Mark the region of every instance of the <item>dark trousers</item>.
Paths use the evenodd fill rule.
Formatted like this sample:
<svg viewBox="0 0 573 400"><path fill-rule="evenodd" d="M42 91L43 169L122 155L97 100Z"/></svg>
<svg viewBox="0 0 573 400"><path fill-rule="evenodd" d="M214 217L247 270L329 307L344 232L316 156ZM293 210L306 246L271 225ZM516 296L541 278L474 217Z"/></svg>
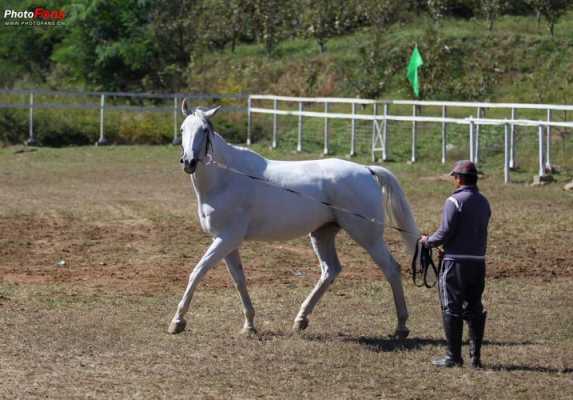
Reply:
<svg viewBox="0 0 573 400"><path fill-rule="evenodd" d="M482 296L485 285L485 261L460 261L444 260L442 266L438 287L443 312L457 318L462 318L466 320L471 320L482 315L483 311Z"/></svg>

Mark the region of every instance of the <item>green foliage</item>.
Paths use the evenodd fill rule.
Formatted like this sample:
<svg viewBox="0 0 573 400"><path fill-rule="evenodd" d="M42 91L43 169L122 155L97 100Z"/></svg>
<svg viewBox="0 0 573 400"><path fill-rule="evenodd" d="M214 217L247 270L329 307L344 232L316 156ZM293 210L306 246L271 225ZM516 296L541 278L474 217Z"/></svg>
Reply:
<svg viewBox="0 0 573 400"><path fill-rule="evenodd" d="M406 66L408 54L398 47L388 47L383 41L375 39L358 47L358 65L361 67L351 69L348 73L349 78L348 81L351 88L358 97L367 98L378 98L385 94L391 82L398 73Z"/></svg>
<svg viewBox="0 0 573 400"><path fill-rule="evenodd" d="M492 31L494 26L495 21L499 15L507 5L507 0L480 0L479 2L480 6L480 10L482 14L488 22L489 26L489 30Z"/></svg>
<svg viewBox="0 0 573 400"><path fill-rule="evenodd" d="M192 58L192 53L199 42L198 23L201 19L202 10L200 6L200 0L166 0L161 2L160 6L155 6L151 11L150 32L155 47L154 70L154 90L165 89L175 92L179 91L186 84L185 71Z"/></svg>
<svg viewBox="0 0 573 400"><path fill-rule="evenodd" d="M387 29L389 25L390 25L398 20L403 9L403 2L400 0L367 0L360 2L361 7L361 11L370 26L377 32L382 32Z"/></svg>
<svg viewBox="0 0 573 400"><path fill-rule="evenodd" d="M427 7L431 17L436 22L443 18L446 14L448 10L448 6L449 0L427 0Z"/></svg>
<svg viewBox="0 0 573 400"><path fill-rule="evenodd" d="M430 27L424 34L419 46L425 61L421 74L422 99L438 99L477 100L487 98L490 94L498 78L496 70L497 63L496 54L490 50L496 46L495 40L486 39L478 41L465 40L461 42L451 39L447 39L436 30ZM480 52L488 54L488 57L483 57Z"/></svg>
<svg viewBox="0 0 573 400"><path fill-rule="evenodd" d="M302 4L305 10L307 10L304 14L304 23L307 35L314 38L319 46L320 53L326 52L326 41L331 37L343 33L348 25L352 25L352 21L356 14L352 7L353 3L345 0L303 0Z"/></svg>
<svg viewBox="0 0 573 400"><path fill-rule="evenodd" d="M25 25L21 26L3 26L0 30L0 75L0 86L16 86L21 82L41 83L51 67L50 57L55 47L68 33L66 27L58 26L47 28L43 26L36 26L32 27ZM27 0L18 2L12 1L6 1L4 9L27 10L32 10L39 4L34 1ZM61 9L67 2L60 0L52 0L41 3L44 8L53 9Z"/></svg>
<svg viewBox="0 0 573 400"><path fill-rule="evenodd" d="M20 110L5 109L0 112L0 145L17 144L24 143L27 137L27 125L28 121L24 112Z"/></svg>
<svg viewBox="0 0 573 400"><path fill-rule="evenodd" d="M573 1L569 0L527 0L528 4L538 13L538 16L542 16L546 19L551 36L554 36L555 30L555 25L561 16L565 13L567 9L573 6Z"/></svg>
<svg viewBox="0 0 573 400"><path fill-rule="evenodd" d="M277 45L284 37L285 25L292 21L296 21L296 11L295 6L298 2L289 2L285 3L278 0L252 0L254 15L254 26L257 37L263 44L267 55L272 55Z"/></svg>
<svg viewBox="0 0 573 400"><path fill-rule="evenodd" d="M135 0L122 1L118 0L107 1L93 0L95 1L84 0L73 7L68 22L70 31L52 55L52 59L57 63L64 65L75 83L92 86L97 89L108 90L148 89L153 86L151 82L154 68L155 51L153 37L147 25L151 2Z"/></svg>

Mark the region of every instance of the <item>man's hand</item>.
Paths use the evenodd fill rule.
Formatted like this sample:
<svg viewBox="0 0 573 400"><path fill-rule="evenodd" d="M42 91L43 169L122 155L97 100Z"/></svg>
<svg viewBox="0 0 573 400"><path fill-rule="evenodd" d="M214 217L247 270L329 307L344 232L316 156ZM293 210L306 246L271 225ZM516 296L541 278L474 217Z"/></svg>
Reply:
<svg viewBox="0 0 573 400"><path fill-rule="evenodd" d="M420 237L420 241L421 243L424 247L428 247L427 240L428 240L428 236L427 235L423 235Z"/></svg>

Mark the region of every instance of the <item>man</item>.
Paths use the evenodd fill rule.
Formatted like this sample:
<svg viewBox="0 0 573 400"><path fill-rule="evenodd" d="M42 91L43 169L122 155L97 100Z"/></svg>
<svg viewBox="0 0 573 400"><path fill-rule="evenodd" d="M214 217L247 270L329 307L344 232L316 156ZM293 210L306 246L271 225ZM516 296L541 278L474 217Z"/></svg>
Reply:
<svg viewBox="0 0 573 400"><path fill-rule="evenodd" d="M485 258L487 242L487 231L491 212L489 202L479 191L477 185L478 175L474 163L466 160L456 162L450 174L454 179L455 190L444 204L441 224L438 230L430 236L422 236L421 241L427 247L443 246L444 252L443 262L438 286L442 309L444 330L447 342L447 354L443 357L431 360L433 364L439 367L451 367L464 365L461 353L463 326L464 319L468 322L470 343L471 367L481 368L480 352L485 327L486 313L483 308L482 297L485 285Z"/></svg>

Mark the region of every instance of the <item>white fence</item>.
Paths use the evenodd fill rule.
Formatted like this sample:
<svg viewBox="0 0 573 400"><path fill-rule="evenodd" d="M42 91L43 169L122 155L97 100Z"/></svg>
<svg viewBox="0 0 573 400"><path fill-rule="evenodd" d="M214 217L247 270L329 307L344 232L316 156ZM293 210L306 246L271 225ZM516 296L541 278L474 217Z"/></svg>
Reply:
<svg viewBox="0 0 573 400"><path fill-rule="evenodd" d="M542 176L551 169L551 143L552 127L573 128L573 121L553 121L553 113L557 111L573 111L573 105L518 104L423 101L384 101L342 98L309 98L266 95L250 95L248 101L248 122L247 145L251 143L253 124L253 114L266 114L272 116L272 148L278 147L278 127L277 116L298 116L298 126L297 151L302 151L304 140L304 118L318 118L323 120L323 153L328 154L331 137L329 120L350 120L349 156L356 155L357 121L370 121L372 130L370 148L373 162L378 152L385 162L389 157L390 122L411 122L411 162L417 162L417 138L418 124L423 123L441 124L441 160L443 164L447 161L448 137L448 124L468 125L469 158L477 164L480 159L480 126L504 126L505 182L510 180L510 169L515 167L516 143L516 126L532 126L538 128L539 164L538 174ZM524 110L535 110L544 114L544 119L518 119L517 114ZM455 118L448 115L450 111L462 108L475 110L475 115L459 118ZM508 118L485 118L486 110L508 110ZM392 106L411 106L411 115L401 115L391 114ZM348 103L351 107L351 113L331 112L332 106ZM424 116L420 115L423 108L440 108L440 116ZM357 106L371 106L372 114L357 113ZM325 111L305 111L305 105L323 106ZM272 103L270 107L256 107L254 103ZM297 109L283 109L290 105L297 105Z"/></svg>
<svg viewBox="0 0 573 400"><path fill-rule="evenodd" d="M67 91L57 91L41 89L0 89L0 94L19 95L27 97L28 102L22 103L0 103L0 109L29 109L29 132L26 144L33 145L37 142L34 129L34 110L43 109L65 110L69 109L82 110L99 110L99 138L96 144L103 145L108 143L105 133L105 111L141 112L173 113L173 143L177 144L181 141L178 135L180 126L178 119L180 101L186 97L191 104L199 101L232 100L242 101L248 95L238 94L234 95L174 93L170 94L139 93L125 92L89 92ZM171 105L162 105L158 106L148 105L144 106L128 105L117 105L109 104L110 98L143 99L155 99L164 103L172 102ZM69 103L59 102L40 102L41 97L60 96L82 98L90 97L99 99L99 102L73 102ZM236 106L225 106L224 111L229 112L245 112L245 107L241 105Z"/></svg>
<svg viewBox="0 0 573 400"><path fill-rule="evenodd" d="M272 116L272 148L278 147L279 116L297 117L297 128L296 149L301 152L305 143L304 120L309 119L323 121L321 137L324 154L329 154L332 139L347 141L350 157L358 153L357 140L361 137L362 143L366 141L373 161L379 156L384 162L390 158L389 140L391 132L391 122L411 123L409 138L411 146L409 160L416 163L418 156L417 141L420 124L439 124L441 128L441 162L445 163L448 156L448 125L468 126L468 157L476 163L480 162L480 126L504 126L503 144L505 157L504 167L506 183L510 180L509 171L516 166L516 126L537 127L538 159L538 172L541 177L551 170L551 147L552 127L573 128L573 122L566 117L559 121L554 118L555 113L573 111L573 105L485 103L424 101L386 101L340 98L312 98L263 95L249 95L247 102L247 145L252 144L253 114L264 114ZM0 102L0 109L29 109L29 133L27 143L33 145L36 141L34 129L34 109L68 109L99 110L99 138L96 144L106 144L105 125L105 111L173 113L173 143L179 143L179 122L178 117L180 100L186 98L193 102L233 101L233 106L225 106L223 111L244 112L243 102L247 95L188 94L184 93L160 94L147 93L54 91L39 89L0 89L0 94L23 96L25 102ZM350 122L349 134L332 136L330 123L334 120ZM150 99L161 105L113 104L109 99L122 98L132 102ZM97 101L47 102L46 98L59 97L96 98ZM517 114L533 111L544 118L519 119ZM491 110L505 113L504 118L485 118ZM363 132L366 123L370 126L368 135L357 135L360 122ZM472 109L471 116L459 117L462 110ZM350 106L350 112L338 112L344 106ZM422 115L425 110L433 110L433 115ZM404 115L403 108L410 108L410 112ZM367 108L367 114L357 108ZM403 109L401 113L394 110L399 108Z"/></svg>

